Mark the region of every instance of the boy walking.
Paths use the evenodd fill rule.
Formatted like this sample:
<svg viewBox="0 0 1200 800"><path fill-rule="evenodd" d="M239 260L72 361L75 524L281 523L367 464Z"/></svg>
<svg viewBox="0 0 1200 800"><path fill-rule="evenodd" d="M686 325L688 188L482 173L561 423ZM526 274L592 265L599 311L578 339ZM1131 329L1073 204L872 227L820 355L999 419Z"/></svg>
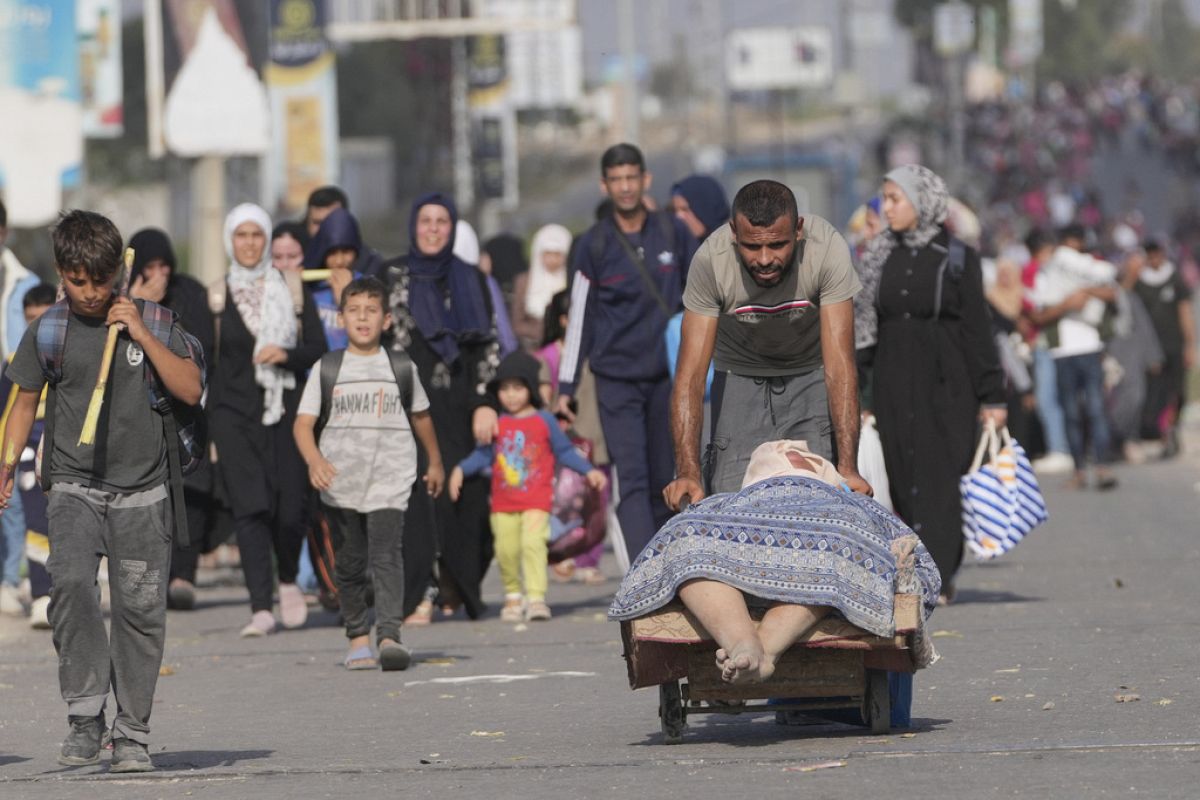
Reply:
<svg viewBox="0 0 1200 800"><path fill-rule="evenodd" d="M123 239L111 220L90 211L65 212L52 234L56 265L67 296L26 330L8 372L20 389L6 430L0 474L0 509L11 499L14 465L28 437L44 384L50 383L42 470L51 488L48 499L50 555L47 566L53 583L49 613L59 664L59 679L71 729L61 748L60 764L97 764L105 724L104 705L111 685L117 706L111 767L112 772L144 772L154 769L147 750L151 709L164 647L167 581L173 529L164 417L147 402L145 360L163 391L187 406L199 403L203 390L202 361L171 316L166 345L147 326L138 305L116 293L122 259ZM94 447L78 444L104 349L109 325L121 326ZM111 579L111 635L106 634L96 583L100 558L109 557ZM39 351L39 340L60 337L57 363L49 363ZM65 339L51 325L64 325Z"/></svg>
<svg viewBox="0 0 1200 800"><path fill-rule="evenodd" d="M300 402L294 432L298 448L308 466L311 484L321 492L322 507L335 541L335 579L350 650L343 661L347 669L404 670L411 664L411 653L400 641L404 596L404 572L402 550L404 516L417 473L418 460L413 434L419 439L429 462L423 481L429 494L438 496L445 477L426 394L413 364L403 353L386 351L381 345L382 334L391 324L384 285L376 278L355 278L341 293L339 320L348 337L348 348L328 353L311 373ZM371 652L367 597L368 565L374 589L378 658Z"/></svg>
<svg viewBox="0 0 1200 800"><path fill-rule="evenodd" d="M525 351L515 351L502 360L488 389L497 395L502 411L498 421L498 435L492 445L481 446L454 468L449 481L450 499L457 501L464 478L492 468L491 511L490 519L494 540L494 548L506 595L500 620L510 622L550 620L551 611L545 600L547 588L547 556L556 461L586 477L589 485L602 492L607 478L576 450L551 413L540 410L539 363Z"/></svg>

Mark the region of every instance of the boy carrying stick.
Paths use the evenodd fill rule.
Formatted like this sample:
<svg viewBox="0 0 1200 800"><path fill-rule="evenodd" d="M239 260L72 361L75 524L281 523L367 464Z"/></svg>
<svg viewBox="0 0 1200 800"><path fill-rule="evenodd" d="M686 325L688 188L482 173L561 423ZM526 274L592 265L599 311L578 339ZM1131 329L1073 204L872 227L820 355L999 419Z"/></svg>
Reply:
<svg viewBox="0 0 1200 800"><path fill-rule="evenodd" d="M168 347L146 325L137 304L115 293L122 261L123 239L112 221L96 213L76 210L63 214L52 235L56 264L66 295L64 313L54 316L65 325L65 338L58 332L61 352L47 406L47 429L42 468L52 486L47 503L51 554L47 566L53 583L49 615L59 662L60 691L68 706L69 731L58 760L65 765L98 764L105 723L104 707L111 686L117 706L111 767L112 772L144 772L154 769L148 753L149 720L164 647L167 581L174 521L168 488L168 452L163 417L148 401L143 362L148 360L161 387L181 404L194 405L200 401L204 381L181 328L172 322ZM46 367L38 350L39 334L51 312L28 327L8 372L20 389L6 429L0 473L0 510L11 498L13 467L28 437L46 377ZM107 377L107 391L93 446L79 445L90 400L99 378ZM111 581L111 637L106 634L96 583L100 558L109 557ZM121 326L110 376L98 376L109 326Z"/></svg>

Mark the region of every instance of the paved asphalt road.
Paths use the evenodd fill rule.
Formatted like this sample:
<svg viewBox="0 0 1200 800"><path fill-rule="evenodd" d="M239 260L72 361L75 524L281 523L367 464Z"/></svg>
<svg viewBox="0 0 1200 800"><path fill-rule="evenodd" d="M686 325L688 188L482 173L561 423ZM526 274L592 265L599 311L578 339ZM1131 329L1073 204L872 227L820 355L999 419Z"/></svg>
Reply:
<svg viewBox="0 0 1200 800"><path fill-rule="evenodd" d="M1065 798L1084 797L1200 797L1200 672L1196 667L1200 622L1200 531L1197 520L1200 456L1177 461L1120 470L1122 486L1112 494L1066 493L1046 482L1053 519L1003 561L964 569L959 602L931 618L942 661L917 676L913 730L874 738L846 725L783 729L765 718L696 719L680 746L663 746L656 717L656 692L627 690L617 626L603 620L608 594L616 587L551 586L555 620L527 627L461 618L405 633L419 660L407 673L346 673L339 665L343 640L331 617L313 619L307 629L252 642L236 638L247 613L240 590L215 588L198 611L170 616L165 676L159 682L152 752L159 771L146 777L109 776L106 766L64 769L53 760L66 726L58 696L50 638L8 618L0 623L0 798L307 798L359 796L531 798L650 796ZM491 601L500 597L494 571L485 587ZM1116 695L1138 695L1137 702L1116 702ZM801 771L829 761L840 766Z"/></svg>

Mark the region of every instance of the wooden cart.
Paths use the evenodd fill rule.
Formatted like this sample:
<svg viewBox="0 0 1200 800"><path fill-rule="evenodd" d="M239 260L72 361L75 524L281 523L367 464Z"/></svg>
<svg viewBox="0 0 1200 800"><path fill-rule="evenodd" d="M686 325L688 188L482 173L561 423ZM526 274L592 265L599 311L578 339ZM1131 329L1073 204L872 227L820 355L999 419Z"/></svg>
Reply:
<svg viewBox="0 0 1200 800"><path fill-rule="evenodd" d="M760 683L733 685L722 681L715 663L716 645L693 615L677 600L652 614L620 624L631 689L659 686L659 717L667 744L680 743L688 716L700 713L730 714L839 709L858 709L873 734L889 733L891 713L887 672L914 672L912 638L919 627L921 596L913 594L896 594L894 610L896 636L880 637L853 626L838 615L828 615L783 656L769 680ZM783 705L760 702L768 699L787 701ZM757 622L764 611L751 611Z"/></svg>

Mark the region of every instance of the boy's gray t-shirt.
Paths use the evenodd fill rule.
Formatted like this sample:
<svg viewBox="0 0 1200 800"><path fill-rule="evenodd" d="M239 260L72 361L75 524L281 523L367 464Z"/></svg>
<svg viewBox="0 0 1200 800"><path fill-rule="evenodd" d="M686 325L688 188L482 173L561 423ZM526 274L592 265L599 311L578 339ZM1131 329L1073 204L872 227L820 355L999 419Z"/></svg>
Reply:
<svg viewBox="0 0 1200 800"><path fill-rule="evenodd" d="M321 493L322 501L328 505L364 513L385 509L406 510L412 487L417 475L417 452L410 422L402 407L399 391L388 354L381 348L376 354L367 356L346 352L332 393L330 414L318 444L322 455L337 471L331 488ZM320 365L311 370L297 413L320 417L321 408ZM414 364L412 370L412 413L428 411L429 402Z"/></svg>
<svg viewBox="0 0 1200 800"><path fill-rule="evenodd" d="M69 313L61 379L55 388L56 399L53 449L50 455L50 481L79 484L103 491L125 494L144 491L165 483L168 478L167 454L162 416L150 406L144 376L145 353L124 331L119 335L94 446L79 446L78 440L97 379L108 330L103 319L88 318ZM38 319L26 331L9 368L9 375L22 389L38 391L46 384L37 355L36 336L42 320ZM190 357L185 343L176 326L172 331L169 350L183 358Z"/></svg>

